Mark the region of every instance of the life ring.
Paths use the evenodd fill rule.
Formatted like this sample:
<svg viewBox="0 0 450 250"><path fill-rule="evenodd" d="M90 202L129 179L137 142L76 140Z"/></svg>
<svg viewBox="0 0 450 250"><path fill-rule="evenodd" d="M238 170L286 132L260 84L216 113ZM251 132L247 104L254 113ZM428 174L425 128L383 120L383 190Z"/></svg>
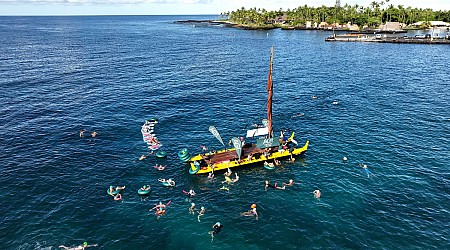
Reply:
<svg viewBox="0 0 450 250"><path fill-rule="evenodd" d="M158 151L156 154L156 157L161 158L163 158L167 156L166 152L162 151Z"/></svg>
<svg viewBox="0 0 450 250"><path fill-rule="evenodd" d="M200 169L200 167L195 167L197 166L192 167L192 165L190 169L189 167L189 172L190 174L194 174L198 173L198 172Z"/></svg>
<svg viewBox="0 0 450 250"><path fill-rule="evenodd" d="M180 158L183 157L187 156L189 153L187 149L185 148L184 148L180 150L178 154L178 155Z"/></svg>
<svg viewBox="0 0 450 250"><path fill-rule="evenodd" d="M147 190L139 189L138 192L139 195L148 195L150 193L151 189L150 188Z"/></svg>
<svg viewBox="0 0 450 250"><path fill-rule="evenodd" d="M273 170L277 167L273 164L273 166L272 166L268 164L264 163L264 168L268 169L269 170Z"/></svg>
<svg viewBox="0 0 450 250"><path fill-rule="evenodd" d="M117 195L118 194L123 190L114 190L112 193L112 195ZM107 194L110 195L111 195L110 188L107 189Z"/></svg>
<svg viewBox="0 0 450 250"><path fill-rule="evenodd" d="M158 179L158 182L159 180L162 184L162 185L166 186L171 187L176 185L175 181L174 181L170 179L166 180L167 179Z"/></svg>

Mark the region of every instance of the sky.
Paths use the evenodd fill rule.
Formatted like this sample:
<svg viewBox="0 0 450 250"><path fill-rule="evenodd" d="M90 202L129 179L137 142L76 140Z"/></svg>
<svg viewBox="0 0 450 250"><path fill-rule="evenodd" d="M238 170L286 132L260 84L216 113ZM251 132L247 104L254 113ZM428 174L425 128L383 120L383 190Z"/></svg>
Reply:
<svg viewBox="0 0 450 250"><path fill-rule="evenodd" d="M0 0L0 16L13 15L17 16L32 15L160 15L219 14L223 12L231 11L245 7L246 9L254 7L268 10L291 9L305 5L316 7L323 5L328 6L333 6L336 0L231 0ZM450 0L391 0L388 4L399 5L421 8L430 8L434 10L450 10ZM345 4L368 6L375 0L341 0L341 7Z"/></svg>

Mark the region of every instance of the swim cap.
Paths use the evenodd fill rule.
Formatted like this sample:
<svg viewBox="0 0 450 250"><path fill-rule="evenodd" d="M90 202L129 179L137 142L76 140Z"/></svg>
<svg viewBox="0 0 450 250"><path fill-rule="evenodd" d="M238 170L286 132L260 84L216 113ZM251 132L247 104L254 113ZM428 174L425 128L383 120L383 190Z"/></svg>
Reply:
<svg viewBox="0 0 450 250"><path fill-rule="evenodd" d="M202 206L201 209L204 209L204 206Z"/></svg>
<svg viewBox="0 0 450 250"><path fill-rule="evenodd" d="M110 188L113 188L113 186L110 186Z"/></svg>
<svg viewBox="0 0 450 250"><path fill-rule="evenodd" d="M195 206L195 203L191 203L192 206Z"/></svg>
<svg viewBox="0 0 450 250"><path fill-rule="evenodd" d="M221 225L220 222L215 223L219 226Z"/></svg>
<svg viewBox="0 0 450 250"><path fill-rule="evenodd" d="M87 246L88 244L89 243L85 242L84 241L83 246Z"/></svg>
<svg viewBox="0 0 450 250"><path fill-rule="evenodd" d="M256 208L256 204L252 204L251 207L252 208Z"/></svg>

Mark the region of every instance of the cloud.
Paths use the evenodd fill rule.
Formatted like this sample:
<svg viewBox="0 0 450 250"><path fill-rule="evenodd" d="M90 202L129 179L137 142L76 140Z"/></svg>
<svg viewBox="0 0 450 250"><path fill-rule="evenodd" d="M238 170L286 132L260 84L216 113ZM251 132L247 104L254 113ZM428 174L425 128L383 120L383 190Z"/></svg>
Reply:
<svg viewBox="0 0 450 250"><path fill-rule="evenodd" d="M31 4L36 3L53 4L51 3L58 4L107 4L105 5L114 4L143 4L150 3L173 4L208 4L214 0L2 0L2 3L12 3Z"/></svg>

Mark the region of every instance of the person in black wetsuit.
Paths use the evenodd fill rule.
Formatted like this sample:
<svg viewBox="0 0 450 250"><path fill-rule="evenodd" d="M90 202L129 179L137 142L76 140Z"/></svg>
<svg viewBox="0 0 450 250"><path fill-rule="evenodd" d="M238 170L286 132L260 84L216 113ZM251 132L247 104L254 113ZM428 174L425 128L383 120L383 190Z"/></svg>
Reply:
<svg viewBox="0 0 450 250"><path fill-rule="evenodd" d="M214 231L210 231L211 237L212 237L211 242L212 242L214 238L214 234L218 234L221 230L223 226L220 222L215 223L212 227L213 229L214 227Z"/></svg>

